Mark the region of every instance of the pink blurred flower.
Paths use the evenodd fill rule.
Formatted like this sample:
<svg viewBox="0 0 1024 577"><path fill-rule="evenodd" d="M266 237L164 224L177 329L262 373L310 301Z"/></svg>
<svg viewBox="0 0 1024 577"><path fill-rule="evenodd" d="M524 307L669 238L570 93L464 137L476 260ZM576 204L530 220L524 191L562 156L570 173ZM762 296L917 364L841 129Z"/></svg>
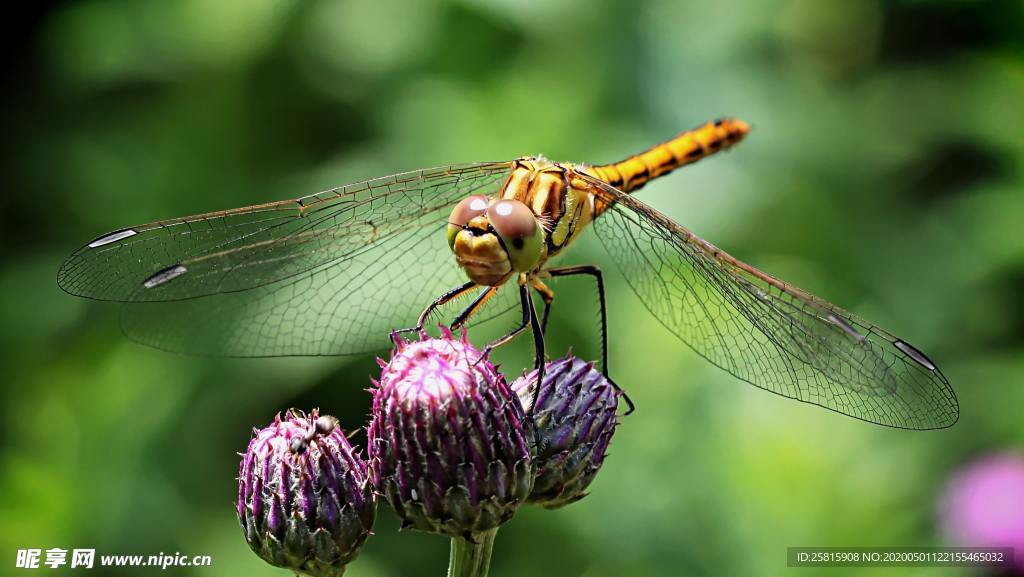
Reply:
<svg viewBox="0 0 1024 577"><path fill-rule="evenodd" d="M1015 546L1015 560L1020 567L1024 568L1024 453L1004 453L986 457L969 464L955 475L946 490L942 504L942 512L944 527L947 534L958 546Z"/></svg>

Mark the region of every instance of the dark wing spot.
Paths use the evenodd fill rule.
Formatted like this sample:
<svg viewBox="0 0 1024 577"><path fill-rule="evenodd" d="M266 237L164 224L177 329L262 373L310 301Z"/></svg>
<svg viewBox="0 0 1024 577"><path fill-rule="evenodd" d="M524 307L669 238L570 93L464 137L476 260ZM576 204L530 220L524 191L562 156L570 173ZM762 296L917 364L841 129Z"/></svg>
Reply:
<svg viewBox="0 0 1024 577"><path fill-rule="evenodd" d="M839 327L858 342L864 341L865 337L844 320L833 314L828 314L828 320Z"/></svg>
<svg viewBox="0 0 1024 577"><path fill-rule="evenodd" d="M138 233L132 229L123 229L109 233L94 240L87 245L91 248L95 248L121 240L133 236Z"/></svg>
<svg viewBox="0 0 1024 577"><path fill-rule="evenodd" d="M181 264L177 264L158 271L142 282L144 288L151 289L166 283L173 279L186 273L188 269Z"/></svg>
<svg viewBox="0 0 1024 577"><path fill-rule="evenodd" d="M930 371L934 371L936 367L932 361L923 353L909 344L901 340L896 340L893 345L913 360Z"/></svg>

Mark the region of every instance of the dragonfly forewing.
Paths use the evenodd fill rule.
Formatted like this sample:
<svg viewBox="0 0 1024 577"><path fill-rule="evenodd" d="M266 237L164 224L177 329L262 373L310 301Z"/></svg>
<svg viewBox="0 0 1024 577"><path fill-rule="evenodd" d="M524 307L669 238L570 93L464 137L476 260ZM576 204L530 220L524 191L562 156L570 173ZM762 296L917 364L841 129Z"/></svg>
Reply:
<svg viewBox="0 0 1024 577"><path fill-rule="evenodd" d="M262 287L302 275L321 267L362 255L374 256L387 239L415 227L437 225L441 230L451 204L481 189L489 191L508 171L509 163L485 163L428 169L374 179L291 200L152 223L108 233L82 247L66 260L58 274L58 284L68 293L89 298L125 302L149 302L181 300Z"/></svg>
<svg viewBox="0 0 1024 577"><path fill-rule="evenodd" d="M425 304L465 279L445 245L445 229L452 203L477 192L490 193L507 174L509 163L487 163L422 170L359 183L295 200L172 220L109 233L77 251L63 264L57 280L66 291L91 298L123 302L122 325L129 338L160 349L187 354L248 357L353 354L386 348L390 330L411 325Z"/></svg>

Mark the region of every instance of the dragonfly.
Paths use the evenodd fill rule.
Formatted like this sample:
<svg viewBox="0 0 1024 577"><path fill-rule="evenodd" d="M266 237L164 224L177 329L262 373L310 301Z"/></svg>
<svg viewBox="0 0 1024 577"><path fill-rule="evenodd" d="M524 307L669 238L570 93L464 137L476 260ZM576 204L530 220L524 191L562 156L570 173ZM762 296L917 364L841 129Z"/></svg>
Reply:
<svg viewBox="0 0 1024 577"><path fill-rule="evenodd" d="M485 317L480 310L519 306L522 322L486 350L532 331L539 368L543 368L545 331L555 294L549 285L554 278L580 275L592 279L598 289L603 370L607 376L608 326L604 273L595 265L549 265L590 228L643 304L662 325L700 356L739 379L776 394L876 424L908 430L951 427L960 416L956 394L936 364L917 347L858 316L741 261L639 200L634 193L651 180L736 145L750 132L748 123L725 117L696 127L622 161L604 165L553 162L537 155L506 161L441 166L368 180L293 199L122 228L95 238L68 257L58 271L58 285L71 295L122 303L122 328L129 338L156 348L186 354L252 357L308 355L348 355L382 350L395 326L421 330L432 313L458 299L471 299L451 323L454 328ZM545 304L538 314L533 293Z"/></svg>

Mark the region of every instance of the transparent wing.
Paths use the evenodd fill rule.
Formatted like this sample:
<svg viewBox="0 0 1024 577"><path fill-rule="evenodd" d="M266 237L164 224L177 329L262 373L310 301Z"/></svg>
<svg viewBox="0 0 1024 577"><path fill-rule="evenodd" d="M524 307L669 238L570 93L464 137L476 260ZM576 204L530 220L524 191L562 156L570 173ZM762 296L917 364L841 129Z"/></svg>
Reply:
<svg viewBox="0 0 1024 577"><path fill-rule="evenodd" d="M392 329L413 326L424 307L447 290L465 282L465 275L456 265L443 237L448 211L437 211L409 224L407 228L381 241L377 250L348 257L300 275L238 292L216 294L178 301L124 303L122 310L122 328L131 339L151 347L185 354L248 357L341 355L383 350L390 345L389 334ZM470 295L439 312L431 321L449 322L460 304L469 304ZM488 302L487 312L497 313L493 303Z"/></svg>
<svg viewBox="0 0 1024 577"><path fill-rule="evenodd" d="M359 255L365 258L383 257L399 243L388 239L409 233L411 228L443 224L453 203L477 190L494 184L506 174L510 163L488 163L442 167L398 174L341 187L297 199L162 221L111 232L85 245L67 259L58 272L58 285L71 294L94 299L127 302L147 302L181 300L268 286Z"/></svg>
<svg viewBox="0 0 1024 577"><path fill-rule="evenodd" d="M637 295L656 318L697 353L738 378L779 395L814 404L863 420L897 428L928 429L950 427L959 417L957 398L944 375L923 353L885 331L829 303L739 261L633 197L593 178L592 182L600 203L609 207L594 223L595 231Z"/></svg>
<svg viewBox="0 0 1024 577"><path fill-rule="evenodd" d="M373 180L301 199L169 221L130 229L135 233L110 240L117 232L94 241L70 257L59 273L62 288L87 297L123 301L122 325L128 337L152 347L189 354L232 356L339 355L387 348L389 330L413 325L422 309L446 290L466 282L443 238L452 203L478 191L491 194L507 173L508 163L438 168Z"/></svg>

